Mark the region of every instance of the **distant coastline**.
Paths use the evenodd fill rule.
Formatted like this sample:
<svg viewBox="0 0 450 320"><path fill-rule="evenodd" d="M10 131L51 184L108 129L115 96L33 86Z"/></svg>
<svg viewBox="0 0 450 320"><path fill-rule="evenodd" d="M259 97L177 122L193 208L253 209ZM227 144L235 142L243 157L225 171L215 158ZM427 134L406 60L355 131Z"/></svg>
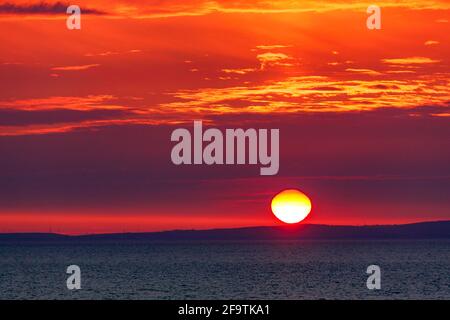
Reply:
<svg viewBox="0 0 450 320"><path fill-rule="evenodd" d="M96 234L88 235L66 235L51 233L0 233L0 242L82 242L86 241L93 242L98 242L150 241L208 241L213 240L228 241L251 240L349 240L357 240L372 239L376 240L389 239L450 239L450 221L437 221L435 222L424 222L396 225L347 226L339 226L308 224L289 226L232 228L228 229L190 230L179 230L155 232L133 233Z"/></svg>

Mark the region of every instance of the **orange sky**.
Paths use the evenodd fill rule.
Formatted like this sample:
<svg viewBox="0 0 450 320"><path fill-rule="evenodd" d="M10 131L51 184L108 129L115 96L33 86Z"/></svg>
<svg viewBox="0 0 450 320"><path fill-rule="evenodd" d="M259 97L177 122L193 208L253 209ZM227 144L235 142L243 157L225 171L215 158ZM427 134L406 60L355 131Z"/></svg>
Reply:
<svg viewBox="0 0 450 320"><path fill-rule="evenodd" d="M284 187L297 187L314 196L317 205L309 222L342 224L391 223L450 218L450 202L445 195L450 189L448 124L450 118L449 59L450 3L446 1L377 1L382 10L382 30L366 29L367 3L355 1L114 1L77 1L82 9L82 30L67 30L65 22L66 17L54 0L43 3L24 0L0 2L0 140L2 179L0 202L0 231L46 231L50 228L71 233L253 225L277 223L268 211L271 196ZM170 167L168 132L176 126L189 126L195 118L220 127L257 126L280 128L282 135L282 161L279 178L262 180L251 170L229 169L183 169ZM234 188L241 185L243 177L245 194L234 194ZM204 183L208 191L190 187ZM183 194L176 205L171 198ZM186 179L193 182L179 187Z"/></svg>

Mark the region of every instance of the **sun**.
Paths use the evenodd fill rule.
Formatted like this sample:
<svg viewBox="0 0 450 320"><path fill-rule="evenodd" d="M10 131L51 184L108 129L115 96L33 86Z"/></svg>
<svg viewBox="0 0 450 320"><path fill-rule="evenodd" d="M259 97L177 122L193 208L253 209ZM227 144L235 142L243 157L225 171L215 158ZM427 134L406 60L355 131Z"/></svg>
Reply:
<svg viewBox="0 0 450 320"><path fill-rule="evenodd" d="M286 189L279 193L272 199L271 206L272 211L275 216L280 220L286 223L292 224L297 223L303 220L307 217L311 210L311 202L309 198L303 193L298 190L294 189Z"/></svg>

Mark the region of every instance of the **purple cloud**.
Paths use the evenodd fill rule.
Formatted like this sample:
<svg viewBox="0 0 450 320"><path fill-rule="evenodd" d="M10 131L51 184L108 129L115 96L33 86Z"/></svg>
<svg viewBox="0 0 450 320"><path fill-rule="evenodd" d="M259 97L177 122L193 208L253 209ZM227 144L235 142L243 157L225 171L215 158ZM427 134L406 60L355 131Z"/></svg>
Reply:
<svg viewBox="0 0 450 320"><path fill-rule="evenodd" d="M7 2L8 3L0 4L0 14L66 14L66 10L71 5L60 2L52 3L52 4L44 2L37 3L33 4L15 4ZM81 8L81 12L84 14L106 14L103 12L95 9Z"/></svg>

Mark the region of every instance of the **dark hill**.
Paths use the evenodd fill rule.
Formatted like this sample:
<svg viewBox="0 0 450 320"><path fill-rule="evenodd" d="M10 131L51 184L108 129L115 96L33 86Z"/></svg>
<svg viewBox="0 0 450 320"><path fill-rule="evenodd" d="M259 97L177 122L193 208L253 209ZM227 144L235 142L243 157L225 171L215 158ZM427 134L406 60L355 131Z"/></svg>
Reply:
<svg viewBox="0 0 450 320"><path fill-rule="evenodd" d="M311 240L366 239L450 239L450 221L438 221L399 225L350 226L340 226L318 225L309 224L294 226L266 227L254 227L230 229L190 230L179 230L159 232L103 234L75 236L70 236L47 233L20 233L0 234L0 242L14 242L18 241L35 242L72 242L87 241L92 242L115 241L189 241L200 240L204 241L217 240Z"/></svg>

